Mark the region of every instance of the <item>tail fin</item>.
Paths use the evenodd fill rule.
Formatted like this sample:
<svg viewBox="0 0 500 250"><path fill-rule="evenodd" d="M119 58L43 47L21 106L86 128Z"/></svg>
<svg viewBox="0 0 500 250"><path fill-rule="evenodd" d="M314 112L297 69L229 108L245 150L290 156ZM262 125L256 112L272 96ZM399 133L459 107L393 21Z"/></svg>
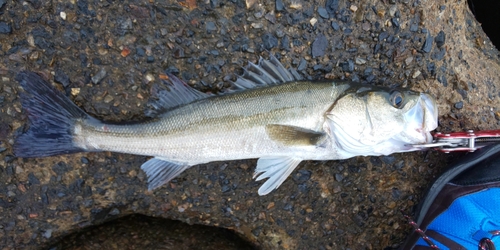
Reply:
<svg viewBox="0 0 500 250"><path fill-rule="evenodd" d="M76 120L86 119L91 118L86 113L77 106L67 97L52 86L40 76L37 73L22 71L16 77L25 91L20 95L23 108L27 112L29 120L29 129L23 134L17 137L14 146L14 154L19 157L40 157L78 152L85 151L73 145L73 128Z"/></svg>

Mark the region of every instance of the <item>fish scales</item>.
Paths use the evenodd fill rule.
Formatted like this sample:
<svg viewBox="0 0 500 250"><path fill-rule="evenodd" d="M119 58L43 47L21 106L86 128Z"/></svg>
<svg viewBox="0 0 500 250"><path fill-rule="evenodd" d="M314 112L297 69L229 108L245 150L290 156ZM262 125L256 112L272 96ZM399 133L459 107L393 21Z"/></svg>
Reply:
<svg viewBox="0 0 500 250"><path fill-rule="evenodd" d="M318 82L302 81L230 94L219 97L206 98L170 111L162 115L157 120L143 124L125 125L117 125L101 123L93 124L80 123L81 128L75 135L80 147L92 150L112 151L133 154L161 156L177 162L188 162L193 165L212 161L231 160L250 158L257 158L263 155L278 155L289 154L291 150L270 139L265 130L266 124L279 124L296 126L316 131L321 130L324 119L324 115L338 96L348 87L345 82ZM311 152L310 159L321 158L317 153Z"/></svg>

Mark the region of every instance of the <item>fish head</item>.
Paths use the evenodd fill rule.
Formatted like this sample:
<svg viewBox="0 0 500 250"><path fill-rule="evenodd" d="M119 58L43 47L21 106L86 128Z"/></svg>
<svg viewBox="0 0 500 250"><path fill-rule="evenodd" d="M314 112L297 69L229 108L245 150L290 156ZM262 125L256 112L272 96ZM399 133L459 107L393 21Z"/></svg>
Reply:
<svg viewBox="0 0 500 250"><path fill-rule="evenodd" d="M365 155L386 155L398 152L405 152L418 150L411 145L431 142L433 138L430 132L437 127L437 106L434 98L425 93L420 93L405 89L393 89L369 86L361 86L347 91L335 101L326 115L324 128L330 136L339 149L343 150L348 156Z"/></svg>

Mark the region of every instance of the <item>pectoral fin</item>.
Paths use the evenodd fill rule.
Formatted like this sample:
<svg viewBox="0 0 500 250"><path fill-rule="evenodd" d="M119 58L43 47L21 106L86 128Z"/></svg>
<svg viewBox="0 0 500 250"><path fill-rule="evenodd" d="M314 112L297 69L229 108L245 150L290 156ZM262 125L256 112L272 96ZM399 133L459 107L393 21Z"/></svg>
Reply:
<svg viewBox="0 0 500 250"><path fill-rule="evenodd" d="M280 142L287 146L300 146L315 145L319 145L323 142L326 137L326 134L303 128L294 126L273 124L266 125L266 131L268 135L272 140Z"/></svg>
<svg viewBox="0 0 500 250"><path fill-rule="evenodd" d="M148 190L153 190L167 183L177 176L185 170L190 167L190 166L172 162L158 157L155 157L142 164L141 168L146 174L148 178Z"/></svg>
<svg viewBox="0 0 500 250"><path fill-rule="evenodd" d="M253 177L258 181L269 177L269 179L259 188L258 193L260 196L265 195L278 188L286 179L302 160L303 159L292 157L285 156L283 157L263 157L258 160L256 169Z"/></svg>

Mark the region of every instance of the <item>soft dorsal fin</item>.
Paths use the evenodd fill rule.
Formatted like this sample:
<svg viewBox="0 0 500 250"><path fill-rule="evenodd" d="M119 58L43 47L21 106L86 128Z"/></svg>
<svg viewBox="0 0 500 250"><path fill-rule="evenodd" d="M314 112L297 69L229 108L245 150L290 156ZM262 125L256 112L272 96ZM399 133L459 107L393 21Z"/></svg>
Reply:
<svg viewBox="0 0 500 250"><path fill-rule="evenodd" d="M149 101L147 105L150 109L146 111L146 116L155 116L155 115L185 104L211 96L210 94L203 93L191 87L186 83L175 76L171 74L167 74L169 81L163 80L162 81L168 89L155 85L153 86L152 93L153 98Z"/></svg>
<svg viewBox="0 0 500 250"><path fill-rule="evenodd" d="M253 63L249 62L243 69L243 74L238 76L236 81L232 82L235 86L241 89L251 89L256 87L260 87L278 84L293 81L302 80L302 78L296 71L292 69L288 70L280 63L278 59L271 54L269 60L264 59L261 57L257 65Z"/></svg>
<svg viewBox="0 0 500 250"><path fill-rule="evenodd" d="M266 125L266 131L268 135L272 140L280 142L287 146L299 146L316 145L320 145L326 138L326 134L303 128L294 126L273 124L268 124L270 125Z"/></svg>
<svg viewBox="0 0 500 250"><path fill-rule="evenodd" d="M284 156L276 156L274 157L264 157L260 158L257 162L257 166L253 177L258 181L269 177L269 179L259 188L258 193L260 196L265 195L278 188L298 165L302 160L302 159L294 157Z"/></svg>

